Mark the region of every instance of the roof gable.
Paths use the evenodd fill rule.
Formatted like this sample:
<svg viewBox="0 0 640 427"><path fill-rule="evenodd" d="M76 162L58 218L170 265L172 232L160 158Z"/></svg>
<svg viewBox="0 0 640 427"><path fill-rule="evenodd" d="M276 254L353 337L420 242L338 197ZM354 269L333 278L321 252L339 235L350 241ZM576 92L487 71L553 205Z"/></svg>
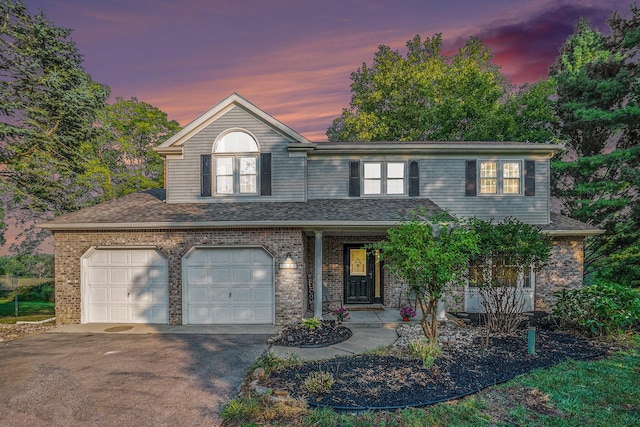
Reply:
<svg viewBox="0 0 640 427"><path fill-rule="evenodd" d="M167 154L174 153L181 150L181 148L186 141L235 107L241 108L266 124L273 129L292 141L302 143L310 143L310 141L303 136L276 119L236 93L232 94L217 104L193 121L188 124L179 132L154 149L156 151L162 154Z"/></svg>

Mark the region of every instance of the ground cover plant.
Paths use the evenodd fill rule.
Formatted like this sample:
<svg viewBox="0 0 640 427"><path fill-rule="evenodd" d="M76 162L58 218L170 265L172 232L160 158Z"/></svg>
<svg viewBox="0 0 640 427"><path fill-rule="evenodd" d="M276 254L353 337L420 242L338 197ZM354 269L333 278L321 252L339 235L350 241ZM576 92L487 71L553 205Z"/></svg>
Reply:
<svg viewBox="0 0 640 427"><path fill-rule="evenodd" d="M522 350L526 353L526 341L517 336L494 335L488 348L476 345L472 350L463 350L458 342L455 350L443 345L443 351L431 367L442 378L456 379L456 360L462 362L457 384L453 381L441 383L453 391L464 383L474 383L475 393L443 404L430 405L422 408L396 409L390 407L383 411L356 410L357 416L322 407L322 403L340 396L339 390L352 399L379 398L399 399L405 388L415 395L421 389L437 388L436 375L427 375L421 361L395 349L380 349L369 354L309 363L286 363L271 372L265 384L276 387L273 379L291 381L291 385L280 383L289 393L282 393L276 388L261 397L248 393L232 401L235 408L259 402L260 409L254 409L250 417L226 419L227 425L391 426L474 425L640 425L640 338L632 334L624 335L625 343L595 341L559 331L543 330L539 337L536 359L556 366L538 370L532 362L532 356L524 356ZM332 385L322 387L322 393L313 394L307 390L298 395L307 373L331 374ZM491 384L481 385L480 380L493 377L496 384L508 379L494 376L519 367L528 373L499 386L479 390ZM287 402L292 405L281 418L278 412ZM597 357L593 360L575 361L580 352L587 357ZM301 403L306 399L311 409L301 409ZM411 384L416 376L423 379ZM538 322L543 329L545 322ZM289 376L283 372L296 373Z"/></svg>

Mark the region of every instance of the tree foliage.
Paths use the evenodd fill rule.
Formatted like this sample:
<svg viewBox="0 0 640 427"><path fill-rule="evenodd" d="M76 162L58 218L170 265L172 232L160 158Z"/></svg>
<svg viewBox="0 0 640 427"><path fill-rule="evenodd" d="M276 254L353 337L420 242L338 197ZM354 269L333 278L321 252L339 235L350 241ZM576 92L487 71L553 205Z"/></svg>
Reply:
<svg viewBox="0 0 640 427"><path fill-rule="evenodd" d="M101 201L108 200L145 189L163 187L164 165L161 156L152 149L162 141L171 136L181 129L177 121L169 121L165 112L134 97L130 99L117 98L115 103L108 105L102 110L98 112L97 125L100 131L97 138L82 145L81 148L88 159L86 173L81 177L82 181L99 193L96 198Z"/></svg>
<svg viewBox="0 0 640 427"><path fill-rule="evenodd" d="M471 38L456 54L449 56L442 54L442 39L440 33L422 41L419 35L408 41L406 57L384 45L380 45L371 66L365 64L351 75L351 106L342 112L327 131L329 141L377 141L464 140L510 140L547 141L553 137L549 119L552 111L548 96L550 89L548 82L525 86L513 94L512 86L492 61L492 52L476 38Z"/></svg>
<svg viewBox="0 0 640 427"><path fill-rule="evenodd" d="M163 166L161 158L151 149L161 139L172 135L180 129L176 121L168 121L164 112L135 98L128 100L118 98L114 104L108 105L109 88L93 81L83 68L83 59L71 37L71 30L58 27L48 21L43 12L31 14L21 1L1 0L0 8L0 202L6 209L6 219L23 230L20 237L24 238L19 248L12 248L23 253L32 253L50 232L36 229L35 224L81 208L139 190L163 186ZM0 215L0 241L4 225Z"/></svg>
<svg viewBox="0 0 640 427"><path fill-rule="evenodd" d="M21 1L5 1L0 2L0 164L2 168L1 190L9 209L15 214L19 224L24 225L51 218L55 215L76 210L87 203L92 194L77 180L86 170L79 145L95 136L96 129L92 126L98 112L104 105L109 91L107 87L94 82L82 67L82 58L70 36L71 30L52 25L42 12L32 16Z"/></svg>
<svg viewBox="0 0 640 427"><path fill-rule="evenodd" d="M479 236L478 245L478 253L472 257L471 266L470 282L479 289L489 329L495 332L511 332L517 327L524 304L523 286L527 275L541 268L549 257L552 246L551 238L540 231L539 227L527 224L513 218L506 218L495 225L491 220L487 221L475 218L470 223L470 228Z"/></svg>
<svg viewBox="0 0 640 427"><path fill-rule="evenodd" d="M443 213L427 217L424 212L417 212L412 219L395 228L389 229L387 239L371 246L373 248L381 251L381 258L391 273L402 279L408 284L409 288L417 297L423 314L421 324L426 337L433 341L437 341L438 332L436 319L438 301L442 297L448 286L460 282L467 269L469 256L476 251L477 235L469 231L455 218Z"/></svg>
<svg viewBox="0 0 640 427"><path fill-rule="evenodd" d="M556 112L559 118L559 130L567 146L566 152L556 157L552 165L553 179L553 194L561 201L563 213L606 230L605 234L589 240L586 249L585 265L588 271L605 278L632 286L640 285L640 224L639 190L640 176L640 75L638 71L638 52L640 48L640 10L634 5L627 20L615 11L608 23L612 34L606 35L595 29L585 20L579 21L572 36L562 46L560 55L550 71L557 84L557 97Z"/></svg>

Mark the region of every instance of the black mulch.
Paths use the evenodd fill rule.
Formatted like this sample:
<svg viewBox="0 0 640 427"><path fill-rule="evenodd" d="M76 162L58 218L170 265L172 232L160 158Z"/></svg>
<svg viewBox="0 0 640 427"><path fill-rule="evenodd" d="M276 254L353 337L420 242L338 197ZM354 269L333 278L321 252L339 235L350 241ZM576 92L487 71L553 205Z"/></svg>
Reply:
<svg viewBox="0 0 640 427"><path fill-rule="evenodd" d="M311 406L328 406L338 410L379 410L423 406L464 396L539 368L548 367L569 359L594 359L608 354L607 347L574 335L546 330L537 333L535 356L528 354L527 343L522 332L509 336L491 337L487 348L482 342L483 338L477 338L473 344L444 347L442 353L428 369L423 368L422 363L414 359L394 356L364 355L337 358L307 363L302 366L284 369L271 374L265 385L274 389L287 390L292 396L306 398ZM327 394L308 393L301 387L310 372L323 371L332 374L335 382Z"/></svg>
<svg viewBox="0 0 640 427"><path fill-rule="evenodd" d="M342 342L348 339L352 336L352 331L348 328L338 324L333 320L323 320L320 327L315 329L310 329L303 326L299 323L287 326L281 329L276 337L271 338L268 342L274 345L307 348L324 347Z"/></svg>

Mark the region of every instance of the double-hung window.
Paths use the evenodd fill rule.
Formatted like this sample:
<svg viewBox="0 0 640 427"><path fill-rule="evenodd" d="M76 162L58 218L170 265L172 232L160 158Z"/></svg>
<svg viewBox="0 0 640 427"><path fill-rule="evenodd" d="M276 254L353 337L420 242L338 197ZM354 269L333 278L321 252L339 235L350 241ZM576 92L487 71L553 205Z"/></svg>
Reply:
<svg viewBox="0 0 640 427"><path fill-rule="evenodd" d="M363 195L402 195L406 193L405 188L405 162L364 162L363 167Z"/></svg>
<svg viewBox="0 0 640 427"><path fill-rule="evenodd" d="M522 191L522 169L520 161L480 161L479 182L479 194L520 194Z"/></svg>
<svg viewBox="0 0 640 427"><path fill-rule="evenodd" d="M234 131L226 134L216 143L214 151L214 170L215 194L223 195L234 194L257 194L258 188L258 163L259 149L256 141L247 133L238 131Z"/></svg>

